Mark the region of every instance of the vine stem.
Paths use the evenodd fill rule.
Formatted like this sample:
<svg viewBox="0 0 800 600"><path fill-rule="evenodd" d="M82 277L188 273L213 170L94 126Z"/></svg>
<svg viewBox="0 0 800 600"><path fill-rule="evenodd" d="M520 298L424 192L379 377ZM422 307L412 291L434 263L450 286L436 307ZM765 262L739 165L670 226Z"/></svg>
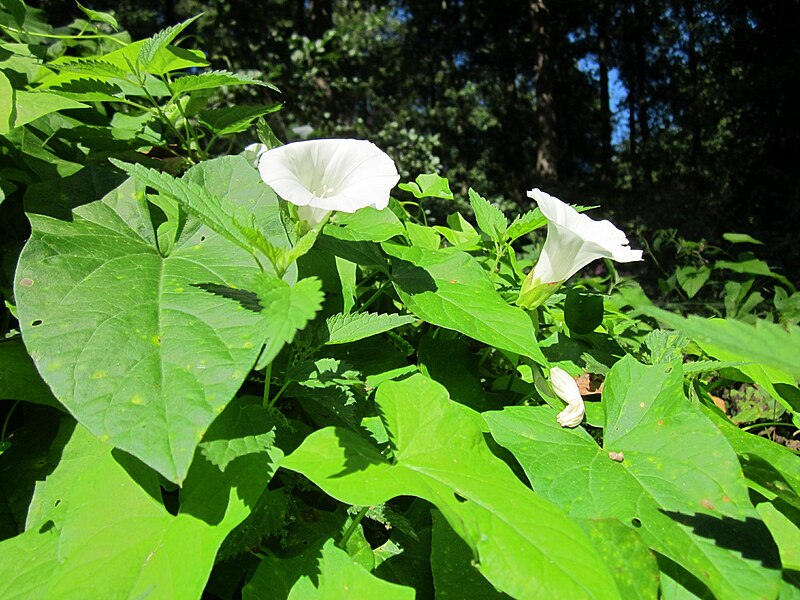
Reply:
<svg viewBox="0 0 800 600"><path fill-rule="evenodd" d="M383 292L388 286L389 282L388 281L382 283L373 295L359 308L357 312L363 312L377 300Z"/></svg>
<svg viewBox="0 0 800 600"><path fill-rule="evenodd" d="M265 376L262 407L267 408L271 407L274 402L270 402L270 389L272 370L272 361L266 367Z"/></svg>
<svg viewBox="0 0 800 600"><path fill-rule="evenodd" d="M347 543L357 527L363 519L369 509L369 506L364 506L355 517L350 525L343 535L341 540L338 545L340 548L344 549Z"/></svg>
<svg viewBox="0 0 800 600"><path fill-rule="evenodd" d="M0 444L5 441L6 437L7 428L10 421L12 415L14 411L20 403L22 401L17 400L12 406L7 414L2 426L2 430L0 432Z"/></svg>
<svg viewBox="0 0 800 600"><path fill-rule="evenodd" d="M37 32L24 31L5 25L0 24L0 28L9 32L36 37L39 37L53 39L81 40L94 39L109 39L123 46L127 46L127 43L110 35L104 34L95 34L83 35L83 33L76 35L50 34Z"/></svg>

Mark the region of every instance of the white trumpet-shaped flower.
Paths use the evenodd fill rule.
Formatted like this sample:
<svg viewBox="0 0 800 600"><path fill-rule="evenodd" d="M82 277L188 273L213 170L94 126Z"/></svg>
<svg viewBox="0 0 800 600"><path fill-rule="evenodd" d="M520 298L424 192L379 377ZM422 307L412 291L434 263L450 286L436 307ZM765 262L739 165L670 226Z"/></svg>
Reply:
<svg viewBox="0 0 800 600"><path fill-rule="evenodd" d="M558 367L552 367L550 370L550 380L553 390L560 399L567 403L567 407L557 415L557 421L563 427L568 427L573 428L579 425L584 417L585 411L584 402L576 382L566 371Z"/></svg>
<svg viewBox="0 0 800 600"><path fill-rule="evenodd" d="M262 179L283 199L298 206L298 217L312 229L323 222L331 211L353 212L365 206L383 210L388 205L390 191L400 180L394 161L370 141L350 139L322 139L296 142L272 149L261 155L258 165Z"/></svg>
<svg viewBox="0 0 800 600"><path fill-rule="evenodd" d="M566 280L595 259L609 258L618 262L642 261L642 250L632 250L624 233L607 220L596 221L585 215L577 212L574 208L547 193L535 189L528 192L528 196L535 200L548 223L546 240L537 263L524 282L517 303L526 308L534 308L544 302Z"/></svg>

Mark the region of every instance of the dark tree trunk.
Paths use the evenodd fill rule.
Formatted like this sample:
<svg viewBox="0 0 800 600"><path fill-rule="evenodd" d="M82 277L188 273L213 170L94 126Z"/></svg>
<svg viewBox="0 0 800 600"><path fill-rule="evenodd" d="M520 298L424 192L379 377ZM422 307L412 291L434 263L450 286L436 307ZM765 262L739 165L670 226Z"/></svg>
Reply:
<svg viewBox="0 0 800 600"><path fill-rule="evenodd" d="M324 33L333 27L333 0L308 0L308 5L307 36L312 39L320 39Z"/></svg>
<svg viewBox="0 0 800 600"><path fill-rule="evenodd" d="M634 14L634 40L636 75L638 121L642 142L646 144L650 136L645 88L647 81L648 72L644 44L644 16L641 9L641 4L639 0L634 0L633 4Z"/></svg>
<svg viewBox="0 0 800 600"><path fill-rule="evenodd" d="M612 142L612 118L610 104L608 55L609 45L608 32L609 10L609 0L598 2L597 45L599 73L601 133L601 180L604 184L611 180Z"/></svg>
<svg viewBox="0 0 800 600"><path fill-rule="evenodd" d="M553 93L554 85L554 77L552 61L552 47L549 29L550 25L549 12L545 0L532 0L530 6L536 50L535 78L536 100L536 111L539 139L535 168L538 175L543 178L553 180L557 179L557 128L554 97Z"/></svg>
<svg viewBox="0 0 800 600"><path fill-rule="evenodd" d="M686 0L683 7L687 28L687 54L689 77L690 104L689 111L689 123L691 139L691 149L692 171L696 173L701 159L702 141L702 124L699 117L698 80L698 75L696 39L696 33L697 25L694 0Z"/></svg>

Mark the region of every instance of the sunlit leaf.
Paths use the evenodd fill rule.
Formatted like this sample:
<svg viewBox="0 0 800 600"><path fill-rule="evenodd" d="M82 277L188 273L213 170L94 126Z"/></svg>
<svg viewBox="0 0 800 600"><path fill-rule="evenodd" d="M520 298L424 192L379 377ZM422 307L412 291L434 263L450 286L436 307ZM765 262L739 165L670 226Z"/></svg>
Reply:
<svg viewBox="0 0 800 600"><path fill-rule="evenodd" d="M777 551L768 531L749 500L747 488L734 452L714 426L683 394L683 374L677 362L672 365L645 366L626 356L614 366L604 384L605 421L602 447L583 429L565 429L556 424L555 411L547 407L511 407L485 415L494 437L517 457L537 493L553 501L573 516L588 519L615 518L637 531L650 548L670 558L699 579L719 598L739 598L743 595L776 595L780 575Z"/></svg>
<svg viewBox="0 0 800 600"><path fill-rule="evenodd" d="M498 588L517 598L538 598L556 595L576 597L617 598L617 589L601 560L578 527L553 506L528 490L501 460L496 458L483 441L482 422L477 414L449 400L443 387L421 375L414 375L401 382L388 381L380 385L376 397L379 413L390 435L394 460L388 460L372 442L350 430L339 428L326 428L311 434L296 451L282 462L282 466L302 473L330 495L348 504L375 505L399 495L414 495L432 502L476 555L480 572Z"/></svg>

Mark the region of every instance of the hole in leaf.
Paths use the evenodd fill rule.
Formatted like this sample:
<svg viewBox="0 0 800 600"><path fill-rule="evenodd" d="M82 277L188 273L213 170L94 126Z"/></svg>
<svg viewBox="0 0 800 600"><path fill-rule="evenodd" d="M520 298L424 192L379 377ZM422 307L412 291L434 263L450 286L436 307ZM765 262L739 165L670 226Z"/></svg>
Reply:
<svg viewBox="0 0 800 600"><path fill-rule="evenodd" d="M204 242L206 239L206 235L205 237L204 235L200 237L200 242Z"/></svg>
<svg viewBox="0 0 800 600"><path fill-rule="evenodd" d="M467 501L467 499L457 493L454 492L454 496L457 501L461 503L463 503Z"/></svg>
<svg viewBox="0 0 800 600"><path fill-rule="evenodd" d="M637 528L641 527L641 521L637 518L633 518L631 522L633 526Z"/></svg>
<svg viewBox="0 0 800 600"><path fill-rule="evenodd" d="M55 525L54 521L50 520L48 520L40 527L39 532L40 534L45 533L49 531L55 527Z"/></svg>
<svg viewBox="0 0 800 600"><path fill-rule="evenodd" d="M31 325L32 327L36 327L42 324L43 321L41 319L37 319L33 321L32 320Z"/></svg>
<svg viewBox="0 0 800 600"><path fill-rule="evenodd" d="M54 507L58 507L60 505L61 501L62 500L58 499L54 502Z"/></svg>

